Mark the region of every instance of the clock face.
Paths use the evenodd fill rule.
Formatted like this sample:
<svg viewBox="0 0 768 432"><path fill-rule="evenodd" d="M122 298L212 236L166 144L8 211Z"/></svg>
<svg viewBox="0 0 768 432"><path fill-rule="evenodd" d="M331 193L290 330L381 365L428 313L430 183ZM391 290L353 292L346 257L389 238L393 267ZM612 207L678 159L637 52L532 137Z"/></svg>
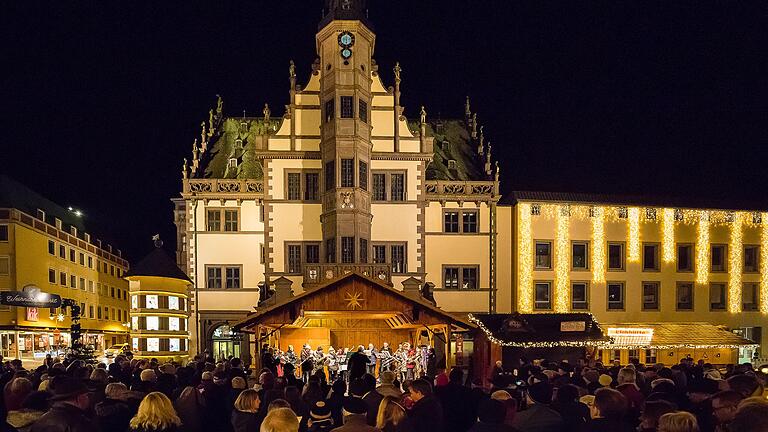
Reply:
<svg viewBox="0 0 768 432"><path fill-rule="evenodd" d="M352 53L351 49L347 48L345 48L341 50L341 54L342 58L347 59L348 59L351 57Z"/></svg>
<svg viewBox="0 0 768 432"><path fill-rule="evenodd" d="M349 48L354 45L354 35L349 32L344 32L339 35L338 40L339 45L344 48Z"/></svg>

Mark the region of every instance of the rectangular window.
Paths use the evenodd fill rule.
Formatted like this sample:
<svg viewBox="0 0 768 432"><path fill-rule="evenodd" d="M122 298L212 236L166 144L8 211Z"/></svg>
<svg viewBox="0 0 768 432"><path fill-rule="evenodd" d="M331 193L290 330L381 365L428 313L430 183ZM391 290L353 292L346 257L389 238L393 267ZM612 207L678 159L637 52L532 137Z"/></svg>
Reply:
<svg viewBox="0 0 768 432"><path fill-rule="evenodd" d="M624 282L607 282L607 300L608 310L624 310Z"/></svg>
<svg viewBox="0 0 768 432"><path fill-rule="evenodd" d="M358 111L360 120L367 123L368 119L367 120L368 109L367 102L361 99L359 99L359 104Z"/></svg>
<svg viewBox="0 0 768 432"><path fill-rule="evenodd" d="M225 267L226 279L226 289L237 289L241 288L241 284L240 267Z"/></svg>
<svg viewBox="0 0 768 432"><path fill-rule="evenodd" d="M375 201L386 201L386 174L378 173L372 174L373 187L372 200Z"/></svg>
<svg viewBox="0 0 768 432"><path fill-rule="evenodd" d="M368 243L367 239L363 238L360 238L359 243L360 241L360 249L359 254L361 263L367 263L368 261Z"/></svg>
<svg viewBox="0 0 768 432"><path fill-rule="evenodd" d="M354 187L354 159L341 159L341 187Z"/></svg>
<svg viewBox="0 0 768 432"><path fill-rule="evenodd" d="M693 283L689 282L678 282L677 287L676 298L677 310L684 311L689 311L693 310Z"/></svg>
<svg viewBox="0 0 768 432"><path fill-rule="evenodd" d="M89 318L93 319L94 317L94 307L93 305L89 305L88 308L88 314Z"/></svg>
<svg viewBox="0 0 768 432"><path fill-rule="evenodd" d="M659 311L659 282L642 282L642 311Z"/></svg>
<svg viewBox="0 0 768 432"><path fill-rule="evenodd" d="M159 338L147 338L147 351L150 352L158 352L160 351L160 347Z"/></svg>
<svg viewBox="0 0 768 432"><path fill-rule="evenodd" d="M169 317L169 331L179 331L180 329L180 319L177 317Z"/></svg>
<svg viewBox="0 0 768 432"><path fill-rule="evenodd" d="M10 273L10 257L6 256L2 256L1 258L0 256L0 275L9 275ZM54 284L55 282L55 273L54 275Z"/></svg>
<svg viewBox="0 0 768 432"><path fill-rule="evenodd" d="M711 266L710 270L713 272L726 272L727 245L711 245Z"/></svg>
<svg viewBox="0 0 768 432"><path fill-rule="evenodd" d="M355 260L354 246L355 242L355 237L341 237L341 254L342 263L353 263Z"/></svg>
<svg viewBox="0 0 768 432"><path fill-rule="evenodd" d="M341 118L354 118L353 105L353 100L354 100L353 96L340 96Z"/></svg>
<svg viewBox="0 0 768 432"><path fill-rule="evenodd" d="M320 244L309 244L305 246L305 261L308 263L320 263Z"/></svg>
<svg viewBox="0 0 768 432"><path fill-rule="evenodd" d="M391 257L392 273L406 273L407 271L406 259L405 250L405 245L392 245L390 248L391 253Z"/></svg>
<svg viewBox="0 0 768 432"><path fill-rule="evenodd" d="M391 190L391 201L405 201L405 174L390 174Z"/></svg>
<svg viewBox="0 0 768 432"><path fill-rule="evenodd" d="M477 267L462 267L462 275L461 288L467 290L474 290L478 288L477 279L478 281L478 271Z"/></svg>
<svg viewBox="0 0 768 432"><path fill-rule="evenodd" d="M336 263L336 243L335 238L331 238L326 240L326 263Z"/></svg>
<svg viewBox="0 0 768 432"><path fill-rule="evenodd" d="M539 269L547 269L551 268L552 261L551 258L551 242L536 242L535 247L535 267Z"/></svg>
<svg viewBox="0 0 768 432"><path fill-rule="evenodd" d="M136 295L132 295L131 298L131 308L133 309L137 309L138 307L138 296Z"/></svg>
<svg viewBox="0 0 768 432"><path fill-rule="evenodd" d="M101 319L102 317L102 311L101 307L97 307L97 319Z"/></svg>
<svg viewBox="0 0 768 432"><path fill-rule="evenodd" d="M378 264L385 263L386 263L386 246L382 245L375 245L372 247L373 253L373 262Z"/></svg>
<svg viewBox="0 0 768 432"><path fill-rule="evenodd" d="M478 211L462 211L462 228L464 233L478 233Z"/></svg>
<svg viewBox="0 0 768 432"><path fill-rule="evenodd" d="M608 270L624 270L624 243L608 243Z"/></svg>
<svg viewBox="0 0 768 432"><path fill-rule="evenodd" d="M659 245L654 243L643 243L643 271L659 271Z"/></svg>
<svg viewBox="0 0 768 432"><path fill-rule="evenodd" d="M305 173L305 180L304 199L307 201L319 201L319 173L315 172L311 173Z"/></svg>
<svg viewBox="0 0 768 432"><path fill-rule="evenodd" d="M325 163L325 191L329 191L335 188L336 183L335 172L335 161L330 161Z"/></svg>
<svg viewBox="0 0 768 432"><path fill-rule="evenodd" d="M552 306L551 301L551 282L535 282L535 304L534 306L535 310L551 310Z"/></svg>
<svg viewBox="0 0 768 432"><path fill-rule="evenodd" d="M111 287L110 290L110 296L113 298L115 298L115 287Z"/></svg>
<svg viewBox="0 0 768 432"><path fill-rule="evenodd" d="M66 250L65 246L61 245L59 247L59 257L63 259L67 258L66 257Z"/></svg>
<svg viewBox="0 0 768 432"><path fill-rule="evenodd" d="M300 185L301 177L301 173L287 173L288 186L287 195L287 200L301 200L301 183Z"/></svg>
<svg viewBox="0 0 768 432"><path fill-rule="evenodd" d="M88 264L88 268L93 268L93 258L90 256L87 257Z"/></svg>
<svg viewBox="0 0 768 432"><path fill-rule="evenodd" d="M159 307L159 299L158 295L146 295L145 298L145 304L147 309L158 309Z"/></svg>
<svg viewBox="0 0 768 432"><path fill-rule="evenodd" d="M207 231L221 231L221 210L208 209L206 213L207 221Z"/></svg>
<svg viewBox="0 0 768 432"><path fill-rule="evenodd" d="M213 289L222 289L222 269L219 267L208 267L207 270L207 283L206 288Z"/></svg>
<svg viewBox="0 0 768 432"><path fill-rule="evenodd" d="M458 289L459 285L459 267L444 267L443 284L444 289Z"/></svg>
<svg viewBox="0 0 768 432"><path fill-rule="evenodd" d="M77 288L77 279L75 275L70 275L70 287L73 288Z"/></svg>
<svg viewBox="0 0 768 432"><path fill-rule="evenodd" d="M49 240L48 243L48 253L55 256L55 242L51 240Z"/></svg>
<svg viewBox="0 0 768 432"><path fill-rule="evenodd" d="M589 259L589 247L588 242L578 241L574 241L572 244L572 270L586 270L590 267L588 265Z"/></svg>
<svg viewBox="0 0 768 432"><path fill-rule="evenodd" d="M79 278L79 288L82 290L86 290L86 285L85 278Z"/></svg>
<svg viewBox="0 0 768 432"><path fill-rule="evenodd" d="M588 282L573 282L571 285L571 290L572 310L588 310Z"/></svg>
<svg viewBox="0 0 768 432"><path fill-rule="evenodd" d="M758 310L759 300L759 288L757 283L744 283L742 290L742 311L749 312Z"/></svg>
<svg viewBox="0 0 768 432"><path fill-rule="evenodd" d="M444 232L449 233L459 233L459 211L445 211L444 214Z"/></svg>
<svg viewBox="0 0 768 432"><path fill-rule="evenodd" d="M76 262L76 254L74 249L70 249L69 252L69 258L71 262Z"/></svg>
<svg viewBox="0 0 768 432"><path fill-rule="evenodd" d="M335 100L331 99L325 102L325 122L327 123L332 121L335 117L335 110L334 101Z"/></svg>
<svg viewBox="0 0 768 432"><path fill-rule="evenodd" d="M287 245L287 255L288 259L287 266L287 272L293 274L297 274L301 273L301 245Z"/></svg>
<svg viewBox="0 0 768 432"><path fill-rule="evenodd" d="M224 231L231 232L238 231L238 210L225 210L224 213L225 218L224 221Z"/></svg>
<svg viewBox="0 0 768 432"><path fill-rule="evenodd" d="M656 363L657 361L657 354L656 349L645 349L645 364L648 365L652 365Z"/></svg>
<svg viewBox="0 0 768 432"><path fill-rule="evenodd" d="M759 246L753 245L745 245L744 248L744 260L743 271L746 273L751 273L758 272L759 260ZM768 223L768 221L765 222Z"/></svg>
<svg viewBox="0 0 768 432"><path fill-rule="evenodd" d="M677 244L677 272L693 272L693 245L687 244Z"/></svg>
<svg viewBox="0 0 768 432"><path fill-rule="evenodd" d="M169 310L179 310L179 298L175 296L170 296L168 297L169 307L168 305Z"/></svg>
<svg viewBox="0 0 768 432"><path fill-rule="evenodd" d="M85 257L84 253L79 253L79 264L84 266L85 264Z"/></svg>
<svg viewBox="0 0 768 432"><path fill-rule="evenodd" d="M368 170L367 163L363 161L359 161L358 165L359 169L359 187L364 190L368 190Z"/></svg>
<svg viewBox="0 0 768 432"><path fill-rule="evenodd" d="M723 283L710 283L710 291L709 295L710 299L710 310L715 311L725 311L727 307L727 296L726 285Z"/></svg>
<svg viewBox="0 0 768 432"><path fill-rule="evenodd" d="M89 280L88 283L88 291L92 293L94 293L94 282L91 280Z"/></svg>
<svg viewBox="0 0 768 432"><path fill-rule="evenodd" d="M49 283L56 284L56 271L53 269L49 269L48 277Z"/></svg>
<svg viewBox="0 0 768 432"><path fill-rule="evenodd" d="M9 240L9 236L8 225L0 225L0 241L7 241Z"/></svg>

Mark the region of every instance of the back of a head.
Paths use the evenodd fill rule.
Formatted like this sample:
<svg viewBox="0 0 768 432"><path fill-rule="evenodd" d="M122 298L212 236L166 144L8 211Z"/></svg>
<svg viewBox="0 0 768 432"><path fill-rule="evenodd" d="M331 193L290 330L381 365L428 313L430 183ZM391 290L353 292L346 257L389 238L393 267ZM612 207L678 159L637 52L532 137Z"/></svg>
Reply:
<svg viewBox="0 0 768 432"><path fill-rule="evenodd" d="M31 381L26 378L16 378L11 382L9 390L13 394L18 396L25 397L33 390Z"/></svg>
<svg viewBox="0 0 768 432"><path fill-rule="evenodd" d="M768 430L768 401L762 397L750 397L742 401L739 405L734 419L730 424L729 430L741 432L763 432Z"/></svg>
<svg viewBox="0 0 768 432"><path fill-rule="evenodd" d="M22 408L30 410L41 411L45 411L48 409L50 394L46 391L35 391L28 394L22 403Z"/></svg>
<svg viewBox="0 0 768 432"><path fill-rule="evenodd" d="M268 403L267 409L267 413L277 409L284 408L291 408L290 402L284 399L276 399Z"/></svg>
<svg viewBox="0 0 768 432"><path fill-rule="evenodd" d="M506 415L506 407L502 401L491 399L483 399L478 406L478 420L483 423L490 424L501 424L504 422Z"/></svg>
<svg viewBox="0 0 768 432"><path fill-rule="evenodd" d="M429 382L423 379L419 379L412 382L410 386L412 392L414 390L425 396L429 396L432 395L432 388Z"/></svg>
<svg viewBox="0 0 768 432"><path fill-rule="evenodd" d="M136 415L131 419L130 423L131 429L152 430L162 430L180 426L181 422L169 398L164 394L160 392L151 392L144 397L139 406Z"/></svg>
<svg viewBox="0 0 768 432"><path fill-rule="evenodd" d="M388 425L392 425L397 426L403 419L406 415L405 409L399 404L399 399L392 396L385 396L380 403L377 413L376 420L376 427L382 430Z"/></svg>
<svg viewBox="0 0 768 432"><path fill-rule="evenodd" d="M568 384L563 386L559 387L555 398L558 403L565 404L572 403L576 402L579 397L579 388L572 384Z"/></svg>
<svg viewBox="0 0 768 432"><path fill-rule="evenodd" d="M241 392L236 399L234 403L234 408L239 411L243 412L256 413L259 409L259 396L257 391L252 389L246 389Z"/></svg>
<svg viewBox="0 0 768 432"><path fill-rule="evenodd" d="M452 368L449 374L449 380L451 383L460 384L462 383L464 376L464 374L463 370L457 367L453 367L455 368Z"/></svg>
<svg viewBox="0 0 768 432"><path fill-rule="evenodd" d="M726 379L729 389L733 390L739 393L745 398L754 395L759 386L759 384L754 376L744 374L740 375L735 375Z"/></svg>
<svg viewBox="0 0 768 432"><path fill-rule="evenodd" d="M497 390L492 393L490 397L495 400L502 401L504 401L512 399L512 397L508 391L504 390Z"/></svg>
<svg viewBox="0 0 768 432"><path fill-rule="evenodd" d="M145 369L141 371L140 376L140 380L143 382L152 382L152 383L156 382L157 378L157 376L154 370L150 369Z"/></svg>
<svg viewBox="0 0 768 432"><path fill-rule="evenodd" d="M627 408L627 401L624 395L619 391L608 388L601 388L596 391L594 404L599 412L601 417L610 418L621 418L624 414Z"/></svg>
<svg viewBox="0 0 768 432"><path fill-rule="evenodd" d="M384 371L380 373L379 377L382 384L392 384L394 381L396 377L393 371Z"/></svg>
<svg viewBox="0 0 768 432"><path fill-rule="evenodd" d="M98 368L94 370L93 370L91 374L90 375L90 380L98 383L103 384L107 382L108 378L108 374L106 370L105 369Z"/></svg>
<svg viewBox="0 0 768 432"><path fill-rule="evenodd" d="M295 413L289 408L276 408L276 409L269 411L262 423L260 428L260 432L298 432L299 428L299 422Z"/></svg>
<svg viewBox="0 0 768 432"><path fill-rule="evenodd" d="M632 383L636 383L636 373L634 369L629 368L625 367L620 370L618 374L617 380L619 384Z"/></svg>
<svg viewBox="0 0 768 432"><path fill-rule="evenodd" d="M361 378L365 384L365 387L366 393L375 390L376 386L376 379L373 375L366 373Z"/></svg>
<svg viewBox="0 0 768 432"><path fill-rule="evenodd" d="M699 432L698 424L695 416L689 412L681 411L674 412L665 414L660 417L658 425L658 432Z"/></svg>
<svg viewBox="0 0 768 432"><path fill-rule="evenodd" d="M542 404L547 404L551 403L553 394L553 389L552 385L545 381L539 381L529 386L527 390L529 396L534 402Z"/></svg>
<svg viewBox="0 0 768 432"><path fill-rule="evenodd" d="M120 382L110 383L106 385L105 390L105 394L106 398L115 400L119 400L123 398L128 391L127 387L124 383Z"/></svg>

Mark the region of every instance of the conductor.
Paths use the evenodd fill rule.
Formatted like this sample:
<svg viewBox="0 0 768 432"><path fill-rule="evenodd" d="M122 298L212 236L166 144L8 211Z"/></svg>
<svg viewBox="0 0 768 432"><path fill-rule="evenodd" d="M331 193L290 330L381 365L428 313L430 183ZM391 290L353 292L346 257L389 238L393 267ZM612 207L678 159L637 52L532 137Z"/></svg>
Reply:
<svg viewBox="0 0 768 432"><path fill-rule="evenodd" d="M369 358L365 355L364 351L364 347L360 345L355 353L353 353L348 362L349 376L350 382L354 380L363 376L366 372L367 366L370 362Z"/></svg>

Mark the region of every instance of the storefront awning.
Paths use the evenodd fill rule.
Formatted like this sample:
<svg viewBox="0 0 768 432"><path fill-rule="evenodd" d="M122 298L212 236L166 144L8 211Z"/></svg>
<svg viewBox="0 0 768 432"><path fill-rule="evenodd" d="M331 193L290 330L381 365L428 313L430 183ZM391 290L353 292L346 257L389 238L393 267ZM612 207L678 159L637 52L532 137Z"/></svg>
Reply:
<svg viewBox="0 0 768 432"><path fill-rule="evenodd" d="M612 340L608 348L615 349L644 349L648 348L663 349L692 348L697 349L742 348L756 345L755 342L744 338L720 326L708 323L655 323L605 324L607 334Z"/></svg>

